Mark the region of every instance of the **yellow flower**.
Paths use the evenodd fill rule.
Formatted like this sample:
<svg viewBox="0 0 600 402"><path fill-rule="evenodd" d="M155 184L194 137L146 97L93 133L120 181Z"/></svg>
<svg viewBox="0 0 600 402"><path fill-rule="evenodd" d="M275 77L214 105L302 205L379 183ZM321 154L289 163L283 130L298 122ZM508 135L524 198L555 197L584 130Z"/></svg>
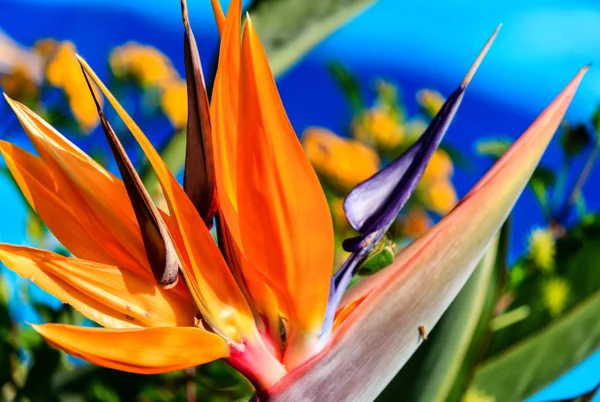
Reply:
<svg viewBox="0 0 600 402"><path fill-rule="evenodd" d="M455 189L450 180L442 179L420 185L423 196L423 201L428 209L440 215L444 215L450 211L456 204L458 200Z"/></svg>
<svg viewBox="0 0 600 402"><path fill-rule="evenodd" d="M403 235L409 237L417 237L426 231L432 224L432 220L424 209L419 207L411 208L408 213L400 219L400 230Z"/></svg>
<svg viewBox="0 0 600 402"><path fill-rule="evenodd" d="M420 105L427 114L432 117L436 115L442 107L445 101L445 99L439 92L428 89L423 89L417 93L417 100Z"/></svg>
<svg viewBox="0 0 600 402"><path fill-rule="evenodd" d="M390 150L400 145L405 137L404 128L398 120L398 118L390 108L381 106L365 110L353 123L352 128L352 134L354 138L366 144L377 147L383 150Z"/></svg>
<svg viewBox="0 0 600 402"><path fill-rule="evenodd" d="M164 85L161 96L161 106L165 114L173 126L177 128L186 127L188 114L187 95L187 85L185 80L176 80Z"/></svg>
<svg viewBox="0 0 600 402"><path fill-rule="evenodd" d="M563 311L566 306L570 289L568 283L563 279L554 277L549 279L544 283L542 292L544 304L551 316L557 316Z"/></svg>
<svg viewBox="0 0 600 402"><path fill-rule="evenodd" d="M342 192L346 192L361 182L365 180L377 172L379 164L379 157L375 151L355 140L341 138L329 130L321 128L309 128L303 133L302 142L307 156L317 173L330 184Z"/></svg>
<svg viewBox="0 0 600 402"><path fill-rule="evenodd" d="M548 229L536 228L532 232L529 238L529 242L528 249L530 256L536 267L545 273L549 273L553 271L554 266L555 248L555 240L552 231Z"/></svg>
<svg viewBox="0 0 600 402"><path fill-rule="evenodd" d="M497 400L492 396L488 395L481 391L477 389L473 388L469 388L467 392L463 395L462 400L462 402L494 402Z"/></svg>
<svg viewBox="0 0 600 402"><path fill-rule="evenodd" d="M152 46L142 45L135 42L130 42L114 49L109 56L109 64L115 76L121 78L129 76L139 81L141 85L148 86L161 85L180 78L168 57Z"/></svg>
<svg viewBox="0 0 600 402"><path fill-rule="evenodd" d="M61 88L67 96L71 110L75 119L84 133L89 133L99 124L99 118L93 100L89 92L87 84L81 72L81 69L75 57L75 47L72 42L67 41L60 44L49 63L46 72L46 78L51 85ZM100 104L102 104L102 99L98 98Z"/></svg>
<svg viewBox="0 0 600 402"><path fill-rule="evenodd" d="M426 168L423 175L422 180L426 182L448 179L452 176L453 172L453 166L452 161L448 154L441 149L436 150Z"/></svg>
<svg viewBox="0 0 600 402"><path fill-rule="evenodd" d="M330 207L334 224L339 231L342 232L346 231L350 227L343 206L344 201L343 198L337 198L330 202Z"/></svg>

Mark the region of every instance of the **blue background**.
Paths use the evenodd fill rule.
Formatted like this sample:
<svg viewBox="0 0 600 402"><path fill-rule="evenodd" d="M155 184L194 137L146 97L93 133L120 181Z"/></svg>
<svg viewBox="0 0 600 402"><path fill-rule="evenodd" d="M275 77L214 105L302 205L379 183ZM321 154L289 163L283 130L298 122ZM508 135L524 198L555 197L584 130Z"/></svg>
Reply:
<svg viewBox="0 0 600 402"><path fill-rule="evenodd" d="M340 132L350 117L350 112L342 96L323 68L327 60L337 60L349 66L367 87L378 76L398 81L410 109L416 110L414 94L419 88L432 87L447 95L456 87L493 29L502 21L503 29L472 83L446 141L471 155L475 162L472 170L456 172L455 181L459 194L463 195L490 166L483 161L475 159L472 147L475 139L498 134L517 137L584 64L600 60L600 2L588 0L500 1L454 0L405 1L382 0L325 41L278 81L279 88L290 118L298 133L311 125L321 125ZM169 56L182 72L180 3L174 0L134 1L110 0L0 0L0 28L27 47L42 36L74 40L80 52L100 74L105 68L108 50L131 39L154 45ZM530 400L539 401L569 396L600 383L600 350L578 367ZM2 220L0 238L2 242L25 243L25 212L16 193L5 179L0 178ZM216 51L217 33L208 0L188 0L193 26L207 68ZM572 121L586 120L600 102L600 68L591 68L566 117ZM544 221L532 197L527 191L514 210L513 256L523 249L529 228ZM590 209L600 210L600 169L595 169L584 192ZM0 137L22 135L18 123L12 118L0 123ZM555 142L545 155L543 163L553 166L560 164L559 148ZM3 101L0 105L0 115L7 116L7 106ZM20 308L16 313L25 315Z"/></svg>

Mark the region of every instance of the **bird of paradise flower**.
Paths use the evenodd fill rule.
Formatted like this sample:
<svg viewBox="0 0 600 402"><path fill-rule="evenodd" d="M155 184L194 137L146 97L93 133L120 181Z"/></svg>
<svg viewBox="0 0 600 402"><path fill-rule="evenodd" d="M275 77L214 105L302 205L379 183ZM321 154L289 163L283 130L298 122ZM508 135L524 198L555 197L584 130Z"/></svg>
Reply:
<svg viewBox="0 0 600 402"><path fill-rule="evenodd" d="M79 57L85 79L97 85L137 140L158 176L169 211L156 208L95 98L99 118L123 179L116 178L25 106L6 97L40 156L36 156L7 142L0 142L0 152L28 201L73 257L14 245L0 244L0 258L10 269L30 279L104 328L91 328L54 324L33 326L50 343L72 355L102 366L138 373L160 373L191 367L221 358L246 376L254 385L261 400L301 401L306 400L373 400L426 337L426 328L432 328L465 282L519 196L563 116L587 67L583 69L493 168L443 220L396 256L395 263L346 290L355 272L405 204L446 131L475 72L496 35L496 30L457 90L453 92L421 138L401 157L351 191L344 205L349 222L360 235L343 243L351 257L332 277L334 241L332 223L325 196L286 115L261 44L249 17L241 28L241 0L232 1L225 19L217 0L212 2L221 36L218 70L210 103L206 92L198 52L182 0L188 97L187 146L183 188L179 184L144 134L88 65ZM216 223L218 244L208 231Z"/></svg>

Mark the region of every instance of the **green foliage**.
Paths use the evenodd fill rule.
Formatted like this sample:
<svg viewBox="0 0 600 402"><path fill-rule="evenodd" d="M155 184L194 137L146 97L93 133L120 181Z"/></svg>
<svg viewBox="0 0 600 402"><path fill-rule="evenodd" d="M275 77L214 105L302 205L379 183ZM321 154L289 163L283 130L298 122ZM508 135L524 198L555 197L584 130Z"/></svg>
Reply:
<svg viewBox="0 0 600 402"><path fill-rule="evenodd" d="M488 334L488 325L505 275L508 232L508 225L505 225L501 235L494 240L471 277L433 331L428 339L378 398L379 402L398 401L398 395L403 395L403 401L459 401L463 392L468 384L480 351L481 345Z"/></svg>
<svg viewBox="0 0 600 402"><path fill-rule="evenodd" d="M522 401L552 381L600 347L600 325L598 325L598 311L600 311L600 292L596 291L592 296L588 297L565 315L542 330L516 343L502 353L484 362L476 372L473 382L474 388L494 397L496 401L511 402Z"/></svg>
<svg viewBox="0 0 600 402"><path fill-rule="evenodd" d="M253 22L269 57L271 67L276 77L288 69L328 35L376 1L374 0L302 0L259 0L253 2L249 10Z"/></svg>
<svg viewBox="0 0 600 402"><path fill-rule="evenodd" d="M394 242L387 237L383 237L380 241L374 248L367 258L358 269L358 274L363 276L367 275L371 275L379 271L392 263L394 259L396 246Z"/></svg>

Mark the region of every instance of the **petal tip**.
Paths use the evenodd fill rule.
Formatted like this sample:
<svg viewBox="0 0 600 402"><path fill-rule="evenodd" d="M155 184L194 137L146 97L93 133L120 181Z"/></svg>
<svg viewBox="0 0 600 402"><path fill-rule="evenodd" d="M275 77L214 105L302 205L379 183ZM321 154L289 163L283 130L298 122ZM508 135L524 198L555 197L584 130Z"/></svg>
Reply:
<svg viewBox="0 0 600 402"><path fill-rule="evenodd" d="M483 48L480 52L477 58L467 73L461 84L461 88L465 88L469 84L479 67L489 50L491 46L495 40L502 26L501 22L495 29L485 44Z"/></svg>

